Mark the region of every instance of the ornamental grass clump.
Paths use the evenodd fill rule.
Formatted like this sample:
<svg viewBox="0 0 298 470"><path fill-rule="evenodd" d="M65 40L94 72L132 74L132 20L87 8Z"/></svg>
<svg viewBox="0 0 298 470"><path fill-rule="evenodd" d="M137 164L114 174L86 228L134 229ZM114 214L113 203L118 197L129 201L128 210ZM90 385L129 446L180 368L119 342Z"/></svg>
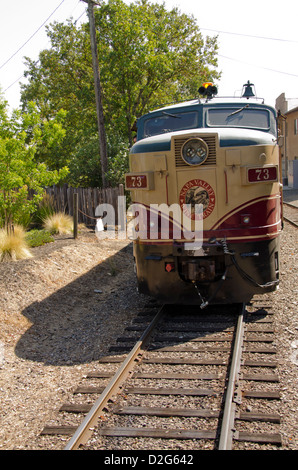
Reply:
<svg viewBox="0 0 298 470"><path fill-rule="evenodd" d="M13 260L13 261L32 257L29 247L25 239L26 233L24 229L20 226L14 226L13 230L0 229L0 262Z"/></svg>
<svg viewBox="0 0 298 470"><path fill-rule="evenodd" d="M51 215L45 219L43 225L44 229L53 234L68 234L72 233L73 229L73 221L72 217L63 213L59 212Z"/></svg>

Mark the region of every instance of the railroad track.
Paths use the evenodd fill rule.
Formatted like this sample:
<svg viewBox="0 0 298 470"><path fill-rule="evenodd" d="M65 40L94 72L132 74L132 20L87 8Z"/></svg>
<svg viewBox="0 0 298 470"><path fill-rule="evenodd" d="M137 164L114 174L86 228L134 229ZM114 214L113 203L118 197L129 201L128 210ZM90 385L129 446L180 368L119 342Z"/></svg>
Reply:
<svg viewBox="0 0 298 470"><path fill-rule="evenodd" d="M247 448L275 448L281 445L281 437L279 431L280 416L275 411L279 398L276 352L272 345L274 341L273 314L270 310L270 302L263 299L253 301L252 305L211 306L203 312L193 307L164 306L145 309L112 348L110 356L101 359L96 371L90 372L76 391L72 403L65 403L60 410L60 415L69 423L44 427L42 435L71 436L64 450L85 449L103 449L107 450L124 449L216 449L225 450ZM82 422L74 425L69 417L77 416ZM98 398L90 403L96 393ZM136 444L141 439L141 448ZM269 406L275 402L274 410Z"/></svg>
<svg viewBox="0 0 298 470"><path fill-rule="evenodd" d="M283 218L288 222L292 224L293 226L298 227L298 207L290 203L283 202Z"/></svg>

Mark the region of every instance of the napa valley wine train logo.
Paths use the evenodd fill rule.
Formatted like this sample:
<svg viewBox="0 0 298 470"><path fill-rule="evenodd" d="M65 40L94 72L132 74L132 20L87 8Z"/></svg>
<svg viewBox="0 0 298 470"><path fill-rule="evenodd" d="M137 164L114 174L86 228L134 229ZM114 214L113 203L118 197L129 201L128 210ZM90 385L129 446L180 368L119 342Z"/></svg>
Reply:
<svg viewBox="0 0 298 470"><path fill-rule="evenodd" d="M194 220L198 220L207 218L213 211L215 206L215 193L212 187L206 181L199 179L195 179L186 183L182 188L180 192L179 198L179 202L182 209L185 214L189 217Z"/></svg>

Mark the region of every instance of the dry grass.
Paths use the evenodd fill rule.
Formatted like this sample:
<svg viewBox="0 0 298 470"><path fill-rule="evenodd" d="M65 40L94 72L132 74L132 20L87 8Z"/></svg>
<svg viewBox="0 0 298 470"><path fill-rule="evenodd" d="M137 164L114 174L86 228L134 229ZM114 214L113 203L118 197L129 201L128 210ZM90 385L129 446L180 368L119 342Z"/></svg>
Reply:
<svg viewBox="0 0 298 470"><path fill-rule="evenodd" d="M30 252L29 247L25 239L26 233L24 229L20 226L15 226L13 232L9 233L9 235L5 229L0 229L0 261L15 260L30 258L33 256Z"/></svg>
<svg viewBox="0 0 298 470"><path fill-rule="evenodd" d="M73 221L72 217L60 212L61 213L56 213L51 215L44 220L43 225L45 229L46 230L53 234L67 234L72 233L73 229Z"/></svg>

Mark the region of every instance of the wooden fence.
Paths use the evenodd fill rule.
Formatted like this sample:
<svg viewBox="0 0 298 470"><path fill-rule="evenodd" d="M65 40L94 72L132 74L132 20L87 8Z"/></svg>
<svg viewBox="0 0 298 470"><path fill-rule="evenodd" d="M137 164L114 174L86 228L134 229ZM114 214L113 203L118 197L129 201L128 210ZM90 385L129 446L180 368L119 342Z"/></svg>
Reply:
<svg viewBox="0 0 298 470"><path fill-rule="evenodd" d="M117 225L118 207L118 196L123 195L123 185L119 185L119 187L102 189L96 188L73 188L65 184L61 187L54 186L46 188L46 191L53 199L56 211L61 211L73 216L73 197L74 193L78 193L78 222L83 223L88 226L93 226L96 224L95 211L96 207L100 204L107 203L113 206L115 213L115 221Z"/></svg>

